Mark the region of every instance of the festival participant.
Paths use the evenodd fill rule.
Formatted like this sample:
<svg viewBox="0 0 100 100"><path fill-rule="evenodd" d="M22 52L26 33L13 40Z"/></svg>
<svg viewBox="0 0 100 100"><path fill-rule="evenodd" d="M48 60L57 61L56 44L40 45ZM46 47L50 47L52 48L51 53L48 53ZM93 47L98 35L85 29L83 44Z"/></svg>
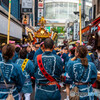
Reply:
<svg viewBox="0 0 100 100"><path fill-rule="evenodd" d="M43 46L45 51L42 55L38 55L35 60L35 71L34 73L36 81L36 89L35 100L61 100L61 95L59 89L60 87L58 83L60 80L60 76L62 73L63 68L63 64L60 57L52 53L52 50L54 46L54 43L52 39L51 38L47 38L44 42L44 45Z"/></svg>
<svg viewBox="0 0 100 100"><path fill-rule="evenodd" d="M67 63L69 59L69 51L68 47L64 47L63 49L63 53L62 57L64 60L64 66L66 61Z"/></svg>
<svg viewBox="0 0 100 100"><path fill-rule="evenodd" d="M35 52L33 59L34 62L35 60L35 59L37 56L38 55L43 53L44 51L44 50L43 46L44 42L41 42L40 45L39 49Z"/></svg>
<svg viewBox="0 0 100 100"><path fill-rule="evenodd" d="M27 58L31 60L32 62L33 60L33 59L35 52L35 48L32 44L30 45L26 48L26 49L28 53L27 56Z"/></svg>
<svg viewBox="0 0 100 100"><path fill-rule="evenodd" d="M18 53L17 55L16 50L14 56L12 59L13 63L15 63L18 58ZM15 41L13 41L9 40L9 44L11 44L15 49Z"/></svg>
<svg viewBox="0 0 100 100"><path fill-rule="evenodd" d="M33 76L34 66L32 61L28 59L26 59L27 57L27 53L26 49L22 49L20 52L20 57L21 58L17 59L16 63L20 65L22 69L24 76L25 74L26 79L23 87L20 93L20 97L19 100L23 99L22 98L23 93L25 97L25 100L30 100L30 96L33 91L32 87L31 76Z"/></svg>
<svg viewBox="0 0 100 100"><path fill-rule="evenodd" d="M96 81L97 75L97 70L95 65L94 64L94 63L90 62L89 63L87 58L86 58L88 51L87 53L87 48L84 46L78 46L75 51L75 55L74 59L69 60L68 64L66 65L65 70L67 72L66 75L66 83L69 84L67 83L72 84L74 81L74 85L79 89L79 93L85 93L84 94L85 95L79 94L80 98L80 100L94 100L94 96L88 95L86 93L91 94L91 92L93 92L92 84ZM69 95L68 90L69 92L68 88L69 90L69 85L67 85L67 95L68 93ZM68 97L70 95L66 96ZM70 61L73 60L75 61Z"/></svg>
<svg viewBox="0 0 100 100"><path fill-rule="evenodd" d="M2 49L6 44L7 43L2 43L2 45L0 47L0 61L3 61L2 53Z"/></svg>
<svg viewBox="0 0 100 100"><path fill-rule="evenodd" d="M13 57L15 52L15 49L12 45L8 44L9 45L5 45L2 50L2 54L4 61L5 62L0 62L0 98L1 100L5 100L10 92L12 93L15 100L18 100L19 98L19 94L18 94L21 90L23 86L25 79L25 78L21 70L19 65L13 63L12 60ZM6 81L7 85L5 84ZM5 82L4 81L5 79Z"/></svg>
<svg viewBox="0 0 100 100"><path fill-rule="evenodd" d="M35 43L35 47L37 51L40 47L40 42L36 42L38 43Z"/></svg>
<svg viewBox="0 0 100 100"><path fill-rule="evenodd" d="M88 57L88 60L89 58L91 62L94 62L95 60L94 54L92 52L93 47L90 45L87 46L88 53L87 57ZM88 55L89 55L90 56L88 56Z"/></svg>
<svg viewBox="0 0 100 100"><path fill-rule="evenodd" d="M94 62L98 71L100 71L100 47L97 47L96 54L95 53L95 58Z"/></svg>

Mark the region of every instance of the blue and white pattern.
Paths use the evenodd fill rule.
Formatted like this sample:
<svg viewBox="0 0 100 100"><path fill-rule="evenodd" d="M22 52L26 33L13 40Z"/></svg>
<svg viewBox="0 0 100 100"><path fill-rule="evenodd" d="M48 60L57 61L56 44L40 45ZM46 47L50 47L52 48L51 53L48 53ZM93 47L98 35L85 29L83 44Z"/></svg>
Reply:
<svg viewBox="0 0 100 100"><path fill-rule="evenodd" d="M69 60L68 64L65 66L65 70L68 74L69 77L66 77L66 84L69 83L67 84L71 84L75 82L89 83L89 86L88 84L86 85L77 85L77 86L79 89L80 94L81 92L85 92L90 93L88 92L93 92L92 85L96 80L97 76L97 70L95 65L91 62L88 63L88 67L87 67L85 72L84 73L85 68L82 64L80 59L78 59L74 61ZM80 96L80 100L86 100L84 99L89 100L93 100L94 99L93 96ZM84 74L82 78L82 76L83 72Z"/></svg>
<svg viewBox="0 0 100 100"><path fill-rule="evenodd" d="M16 64L15 64L10 60L5 63L5 62L0 62L0 68L1 68L3 75L7 83L9 85L9 84L13 84L11 85L11 88L7 89L4 83L4 80L0 72L0 84L3 84L5 86L5 88L0 88L0 100L2 99L2 100L4 99L5 100L7 98L8 94L10 92L10 89L11 89L12 93L15 99L15 100L18 100L19 97L19 94L18 94L21 90L25 80L25 78L22 72L22 70L20 69L20 66ZM11 89L13 86L14 85L14 88L13 89Z"/></svg>
<svg viewBox="0 0 100 100"><path fill-rule="evenodd" d="M60 91L59 91L57 86L55 85L39 85L42 84L46 84L50 82L50 81L47 80L41 72L37 63L37 57L35 60L35 68L34 73L36 74L34 74L36 81L36 89L35 100L61 100L61 98ZM62 73L63 69L63 65L62 61L60 57L48 51L49 52L44 52L42 55L42 60L44 67L46 70L48 74L49 74L59 82L60 80L60 76Z"/></svg>

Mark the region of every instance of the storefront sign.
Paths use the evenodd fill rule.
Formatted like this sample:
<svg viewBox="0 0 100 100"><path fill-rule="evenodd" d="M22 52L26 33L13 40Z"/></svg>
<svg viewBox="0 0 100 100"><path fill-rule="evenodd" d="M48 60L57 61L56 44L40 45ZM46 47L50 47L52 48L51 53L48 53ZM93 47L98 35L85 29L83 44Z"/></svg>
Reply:
<svg viewBox="0 0 100 100"><path fill-rule="evenodd" d="M33 4L33 0L22 0L22 12L25 13L32 13Z"/></svg>
<svg viewBox="0 0 100 100"><path fill-rule="evenodd" d="M43 15L43 12L44 4L43 0L38 0L38 23L39 21Z"/></svg>
<svg viewBox="0 0 100 100"><path fill-rule="evenodd" d="M27 25L29 25L29 15L23 15L22 18L22 24Z"/></svg>
<svg viewBox="0 0 100 100"><path fill-rule="evenodd" d="M38 18L40 19L43 15L43 9L38 9Z"/></svg>
<svg viewBox="0 0 100 100"><path fill-rule="evenodd" d="M38 0L38 8L43 8L44 7L43 0Z"/></svg>
<svg viewBox="0 0 100 100"><path fill-rule="evenodd" d="M79 33L78 35L79 29L79 23L74 23L74 35L73 39L76 40L80 39L79 38Z"/></svg>

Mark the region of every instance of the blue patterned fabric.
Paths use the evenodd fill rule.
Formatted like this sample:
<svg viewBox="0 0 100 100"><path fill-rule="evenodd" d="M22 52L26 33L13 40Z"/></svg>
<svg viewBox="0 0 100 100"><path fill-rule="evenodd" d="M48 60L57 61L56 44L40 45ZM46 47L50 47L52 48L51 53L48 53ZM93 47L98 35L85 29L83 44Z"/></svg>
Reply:
<svg viewBox="0 0 100 100"><path fill-rule="evenodd" d="M13 58L12 59L12 60L14 64L18 58L18 53L15 52L15 54Z"/></svg>
<svg viewBox="0 0 100 100"><path fill-rule="evenodd" d="M21 93L32 93L33 91L32 87L31 76L35 75L34 74L34 66L32 61L30 60L29 60L26 65L25 70L23 72L24 76L25 74L26 79L23 87ZM24 59L19 59L15 62L21 66L23 63Z"/></svg>
<svg viewBox="0 0 100 100"><path fill-rule="evenodd" d="M3 61L2 53L0 53L0 61Z"/></svg>
<svg viewBox="0 0 100 100"><path fill-rule="evenodd" d="M10 59L7 63L3 62L0 61L0 67L2 71L4 77L8 85L9 84L15 84L15 86L12 90L13 93L12 93L15 99L16 100L20 99L19 98L19 94L18 94L21 90L23 86L25 80L25 76L23 75L22 70L21 70L19 65L15 64L14 64ZM4 88L0 88L0 99L2 99L2 100L7 98L9 92L11 88L10 89ZM0 84L4 84L4 80L0 72Z"/></svg>
<svg viewBox="0 0 100 100"><path fill-rule="evenodd" d="M61 100L61 96L59 91L56 85L49 85L51 86L47 85L39 85L42 84L46 84L50 82L50 81L47 80L42 73L39 68L37 62L37 57L35 60L35 73L34 75L36 79L36 89L35 100ZM52 53L48 51L49 52L44 52L42 55L42 60L44 67L48 74L49 74L59 82L60 80L60 75L62 74L63 68L63 64L61 58L59 56Z"/></svg>
<svg viewBox="0 0 100 100"><path fill-rule="evenodd" d="M74 61L69 60L68 64L65 66L65 70L67 74L66 75L66 83L71 84L74 82L76 82L89 83L89 87L88 85L78 85L77 87L79 88L79 92L89 92L87 91L92 92L93 88L92 90L92 85L90 84L92 84L96 81L97 75L97 70L95 65L93 64L95 63L90 62L89 61L88 66L84 74L82 79L79 78L81 78L83 73L85 69L85 67L81 64L81 60L79 59L78 59ZM92 100L95 99L91 96L80 96L80 100Z"/></svg>
<svg viewBox="0 0 100 100"><path fill-rule="evenodd" d="M38 56L37 55L44 53L43 52L40 47L35 53L33 59L34 62L36 60L34 59Z"/></svg>

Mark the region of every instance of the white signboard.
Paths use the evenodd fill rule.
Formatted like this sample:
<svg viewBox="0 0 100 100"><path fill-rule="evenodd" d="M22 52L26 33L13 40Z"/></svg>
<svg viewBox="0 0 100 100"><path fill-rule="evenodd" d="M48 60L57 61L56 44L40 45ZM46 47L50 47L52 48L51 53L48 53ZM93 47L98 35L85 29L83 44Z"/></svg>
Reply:
<svg viewBox="0 0 100 100"><path fill-rule="evenodd" d="M38 9L38 18L41 18L43 15L43 9Z"/></svg>
<svg viewBox="0 0 100 100"><path fill-rule="evenodd" d="M74 35L73 39L75 40L79 40L79 33L78 35L79 29L79 23L74 23Z"/></svg>
<svg viewBox="0 0 100 100"><path fill-rule="evenodd" d="M33 2L33 0L22 0L22 12L26 13L29 12L27 13L32 12Z"/></svg>
<svg viewBox="0 0 100 100"><path fill-rule="evenodd" d="M71 30L68 26L67 31L67 38L69 41L70 37L70 32Z"/></svg>
<svg viewBox="0 0 100 100"><path fill-rule="evenodd" d="M44 6L43 0L38 0L38 8L43 8Z"/></svg>

